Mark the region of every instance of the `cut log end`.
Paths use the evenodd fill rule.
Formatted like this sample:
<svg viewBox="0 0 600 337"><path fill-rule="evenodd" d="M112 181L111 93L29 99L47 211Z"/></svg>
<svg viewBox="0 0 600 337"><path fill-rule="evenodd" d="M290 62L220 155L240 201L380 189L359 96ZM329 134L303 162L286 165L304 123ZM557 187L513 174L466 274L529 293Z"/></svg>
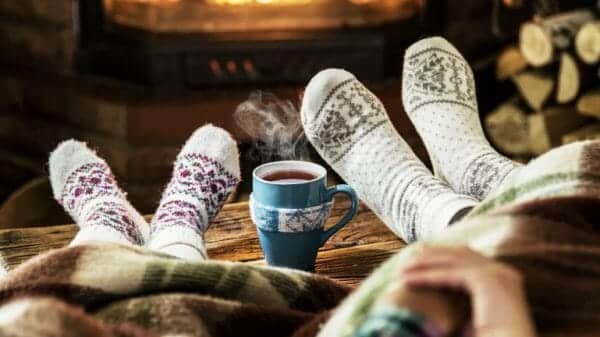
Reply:
<svg viewBox="0 0 600 337"><path fill-rule="evenodd" d="M585 24L579 31L576 36L575 43L575 48L578 55L584 63L592 65L600 61L600 21L596 21Z"/></svg>
<svg viewBox="0 0 600 337"><path fill-rule="evenodd" d="M541 110L549 99L554 89L555 84L555 80L551 73L539 71L529 71L518 74L512 77L512 79L523 98L529 107L531 107L535 112Z"/></svg>
<svg viewBox="0 0 600 337"><path fill-rule="evenodd" d="M522 25L520 32L520 49L524 58L533 66L540 67L549 64L552 60L554 52L554 46L551 38L542 27L535 23L530 22Z"/></svg>
<svg viewBox="0 0 600 337"><path fill-rule="evenodd" d="M572 101L577 95L580 89L581 81L579 69L576 61L574 57L567 53L562 53L560 61L560 64L557 82L556 99L558 103L566 103Z"/></svg>
<svg viewBox="0 0 600 337"><path fill-rule="evenodd" d="M578 129L587 124L591 120L581 115L576 113L572 107L568 106L554 106L536 114L529 116L529 135L531 151L534 155L539 155L553 148L562 144L563 136L568 133Z"/></svg>
<svg viewBox="0 0 600 337"><path fill-rule="evenodd" d="M520 50L517 46L512 46L503 50L498 57L496 64L496 77L500 80L504 80L509 78L525 70L528 64L522 54Z"/></svg>
<svg viewBox="0 0 600 337"><path fill-rule="evenodd" d="M593 117L600 119L600 87L590 91L582 95L577 102L577 110L580 114Z"/></svg>
<svg viewBox="0 0 600 337"><path fill-rule="evenodd" d="M598 123L591 124L566 134L562 138L562 143L565 144L573 143L579 141L592 140L596 140L600 139L600 122L596 122Z"/></svg>
<svg viewBox="0 0 600 337"><path fill-rule="evenodd" d="M526 113L519 106L516 102L518 100L514 99L499 106L485 118L484 124L492 143L502 152L511 156L526 156L530 155L530 151L528 135L528 121Z"/></svg>

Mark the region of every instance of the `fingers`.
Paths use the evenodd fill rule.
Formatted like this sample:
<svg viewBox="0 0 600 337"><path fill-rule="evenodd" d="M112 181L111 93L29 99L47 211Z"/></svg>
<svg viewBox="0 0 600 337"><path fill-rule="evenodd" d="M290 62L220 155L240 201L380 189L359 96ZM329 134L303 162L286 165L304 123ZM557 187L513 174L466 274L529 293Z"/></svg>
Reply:
<svg viewBox="0 0 600 337"><path fill-rule="evenodd" d="M466 247L422 246L418 254L406 265L401 270L401 276L404 284L409 287L438 287L455 289L459 289L470 293L474 284L478 283L484 274L486 269L495 262Z"/></svg>
<svg viewBox="0 0 600 337"><path fill-rule="evenodd" d="M420 287L447 288L466 291L467 290L466 282L467 278L461 272L464 270L451 267L434 267L434 268L406 271L402 275L402 280L405 285L409 287Z"/></svg>
<svg viewBox="0 0 600 337"><path fill-rule="evenodd" d="M401 269L401 277L406 285L412 287L426 286L435 287L459 288L470 293L477 292L478 289L484 289L494 285L499 282L520 285L520 274L513 268L488 258L466 247L422 246L418 254Z"/></svg>
<svg viewBox="0 0 600 337"><path fill-rule="evenodd" d="M422 246L418 254L402 269L405 271L409 271L421 269L425 269L434 267L451 266L459 264L469 264L475 262L480 262L486 258L480 255L469 248L464 246L456 247L430 246Z"/></svg>

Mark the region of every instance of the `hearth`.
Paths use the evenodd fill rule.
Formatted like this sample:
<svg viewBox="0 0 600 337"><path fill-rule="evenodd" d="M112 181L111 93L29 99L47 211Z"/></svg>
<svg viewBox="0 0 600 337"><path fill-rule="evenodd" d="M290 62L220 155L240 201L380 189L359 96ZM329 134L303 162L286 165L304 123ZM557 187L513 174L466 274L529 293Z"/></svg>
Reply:
<svg viewBox="0 0 600 337"><path fill-rule="evenodd" d="M344 67L365 80L381 80L398 75L403 46L426 30L424 17L433 12L424 0L90 0L79 2L80 41L76 56L79 71L159 87L195 87L254 84L284 84L304 82L321 69L329 67Z"/></svg>

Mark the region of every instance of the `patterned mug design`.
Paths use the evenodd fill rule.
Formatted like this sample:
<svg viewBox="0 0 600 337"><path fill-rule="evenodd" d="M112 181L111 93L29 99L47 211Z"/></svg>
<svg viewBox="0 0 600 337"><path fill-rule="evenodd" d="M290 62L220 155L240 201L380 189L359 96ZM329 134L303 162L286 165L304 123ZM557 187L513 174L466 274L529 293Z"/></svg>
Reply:
<svg viewBox="0 0 600 337"><path fill-rule="evenodd" d="M269 265L313 271L318 250L326 243L328 239L347 224L356 214L358 207L358 199L354 190L349 185L326 186L326 170L321 166L313 163L300 161L284 161L265 164L255 170L253 176L253 192L250 199L250 210L252 221L257 225L257 232L264 255ZM351 201L351 207L338 223L327 229L324 228L333 206L333 197L339 193L347 195ZM298 170L307 172L316 178L305 181L290 183L284 183L262 179L270 172L275 172L279 170Z"/></svg>

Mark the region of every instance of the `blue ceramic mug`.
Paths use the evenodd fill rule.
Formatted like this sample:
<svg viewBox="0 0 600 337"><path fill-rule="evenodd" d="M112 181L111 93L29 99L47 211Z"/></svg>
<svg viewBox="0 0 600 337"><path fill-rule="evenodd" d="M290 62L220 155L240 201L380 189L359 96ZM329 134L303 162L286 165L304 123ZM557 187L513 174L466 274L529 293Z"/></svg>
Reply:
<svg viewBox="0 0 600 337"><path fill-rule="evenodd" d="M323 246L330 237L347 224L356 214L358 207L358 199L354 190L349 185L338 185L330 188L326 187L327 173L325 168L317 164L303 161L280 161L265 164L256 168L253 173L253 192L250 199L250 208L252 219L256 226L261 246L268 265L286 267L310 271L314 270L318 249ZM342 193L347 195L351 201L350 208L340 222L325 231L324 226L330 214L334 196L338 193ZM295 179L296 172L303 179ZM277 179L277 176L282 177L288 179Z"/></svg>

